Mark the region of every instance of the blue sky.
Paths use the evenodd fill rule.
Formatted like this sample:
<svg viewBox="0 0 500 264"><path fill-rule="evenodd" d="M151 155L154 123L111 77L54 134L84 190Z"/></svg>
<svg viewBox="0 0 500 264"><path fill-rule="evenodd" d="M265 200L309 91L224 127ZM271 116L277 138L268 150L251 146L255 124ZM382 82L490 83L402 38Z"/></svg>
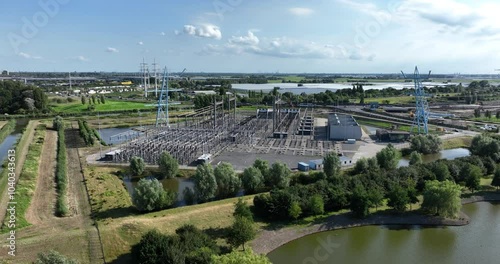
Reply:
<svg viewBox="0 0 500 264"><path fill-rule="evenodd" d="M436 73L492 73L500 67L500 2L493 0L394 0L313 0L309 1L245 0L150 0L146 1L90 0L40 0L36 1L4 1L0 10L0 69L16 71L138 71L143 58L149 63L157 62L173 71L179 71L186 67L189 72L238 72L261 73L273 72L310 73L395 73L402 69L409 72L416 64L422 69L431 69Z"/></svg>

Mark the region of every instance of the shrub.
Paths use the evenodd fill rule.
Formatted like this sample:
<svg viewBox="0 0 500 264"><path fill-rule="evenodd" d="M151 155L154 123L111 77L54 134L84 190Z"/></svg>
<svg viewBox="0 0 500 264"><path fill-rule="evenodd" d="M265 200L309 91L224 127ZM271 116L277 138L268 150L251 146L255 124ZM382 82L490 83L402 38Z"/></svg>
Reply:
<svg viewBox="0 0 500 264"><path fill-rule="evenodd" d="M160 156L160 157L158 161L159 168L162 175L164 177L168 179L173 178L177 175L178 171L178 165L179 167L177 160L173 157L167 152L163 152Z"/></svg>
<svg viewBox="0 0 500 264"><path fill-rule="evenodd" d="M164 209L173 205L176 201L177 194L174 192L164 190L162 184L156 179L147 179L143 178L138 182L138 186L135 188L132 199L133 203L139 211L150 211Z"/></svg>

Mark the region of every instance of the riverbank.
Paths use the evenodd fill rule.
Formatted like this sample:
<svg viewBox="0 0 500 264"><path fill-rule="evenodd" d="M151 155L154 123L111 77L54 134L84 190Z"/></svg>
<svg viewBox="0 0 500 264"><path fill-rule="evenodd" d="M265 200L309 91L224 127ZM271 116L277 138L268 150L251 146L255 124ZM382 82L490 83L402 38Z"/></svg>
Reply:
<svg viewBox="0 0 500 264"><path fill-rule="evenodd" d="M412 225L435 226L461 226L469 224L471 218L461 211L458 219L450 219L439 217L423 215L417 214L413 212L409 212L400 215L386 214L380 212L363 219L352 218L349 213L339 215L335 215L328 218L322 223L311 225L304 228L290 227L274 230L265 230L259 233L257 238L251 242L251 246L254 252L261 254L267 254L285 244L302 237L312 234L327 231L372 225ZM485 194L473 196L462 199L462 204L486 201L500 201L500 193L485 193Z"/></svg>

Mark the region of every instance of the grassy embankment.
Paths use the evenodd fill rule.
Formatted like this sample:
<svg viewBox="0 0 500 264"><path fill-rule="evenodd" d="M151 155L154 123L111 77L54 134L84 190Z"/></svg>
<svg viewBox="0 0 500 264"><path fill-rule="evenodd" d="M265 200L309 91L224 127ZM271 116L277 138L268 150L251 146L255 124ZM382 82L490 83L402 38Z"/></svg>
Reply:
<svg viewBox="0 0 500 264"><path fill-rule="evenodd" d="M65 132L64 128L58 130L57 154L56 175L56 188L57 192L56 209L56 215L63 217L68 215L67 192L67 160L66 151L65 136Z"/></svg>
<svg viewBox="0 0 500 264"><path fill-rule="evenodd" d="M463 137L452 138L444 140L443 139L443 143L442 148L445 149L464 148L469 148L471 145L472 141L472 137L465 136Z"/></svg>
<svg viewBox="0 0 500 264"><path fill-rule="evenodd" d="M1 121L3 125L0 128L0 143L2 143L8 135L14 131L16 122L14 119L13 119L6 122Z"/></svg>
<svg viewBox="0 0 500 264"><path fill-rule="evenodd" d="M30 225L25 218L25 214L31 202L35 189L37 180L39 163L46 130L45 125L38 125L34 133L33 141L29 146L27 155L16 185L16 192L15 196L16 206L16 230ZM7 227L5 225L7 218L5 218L3 227ZM5 233L5 230L1 231Z"/></svg>
<svg viewBox="0 0 500 264"><path fill-rule="evenodd" d="M30 143L29 141L28 143L29 131L33 129L34 129L35 122L34 121L30 121L25 129L23 130L21 138L14 144L12 148L15 150L15 154L16 166L23 166L23 164L19 164L18 161L20 160L20 156L22 155L21 151L24 147L25 145ZM8 176L9 171L4 169L1 173L0 176L0 197L4 195L5 195ZM7 164L7 161L4 163Z"/></svg>

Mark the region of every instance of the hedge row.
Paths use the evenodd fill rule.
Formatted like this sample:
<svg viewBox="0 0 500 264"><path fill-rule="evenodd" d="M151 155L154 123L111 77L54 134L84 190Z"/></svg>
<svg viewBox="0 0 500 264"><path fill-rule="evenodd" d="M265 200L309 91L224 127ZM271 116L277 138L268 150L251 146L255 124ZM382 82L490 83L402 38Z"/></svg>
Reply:
<svg viewBox="0 0 500 264"><path fill-rule="evenodd" d="M86 121L79 119L81 120L78 120L79 129L79 133L82 138L87 146L93 146L95 142L94 135L93 131L89 128L87 123Z"/></svg>
<svg viewBox="0 0 500 264"><path fill-rule="evenodd" d="M64 128L58 130L57 156L56 177L56 186L58 194L56 204L56 214L59 216L68 216L68 209L66 196L67 182L67 163L66 150Z"/></svg>

